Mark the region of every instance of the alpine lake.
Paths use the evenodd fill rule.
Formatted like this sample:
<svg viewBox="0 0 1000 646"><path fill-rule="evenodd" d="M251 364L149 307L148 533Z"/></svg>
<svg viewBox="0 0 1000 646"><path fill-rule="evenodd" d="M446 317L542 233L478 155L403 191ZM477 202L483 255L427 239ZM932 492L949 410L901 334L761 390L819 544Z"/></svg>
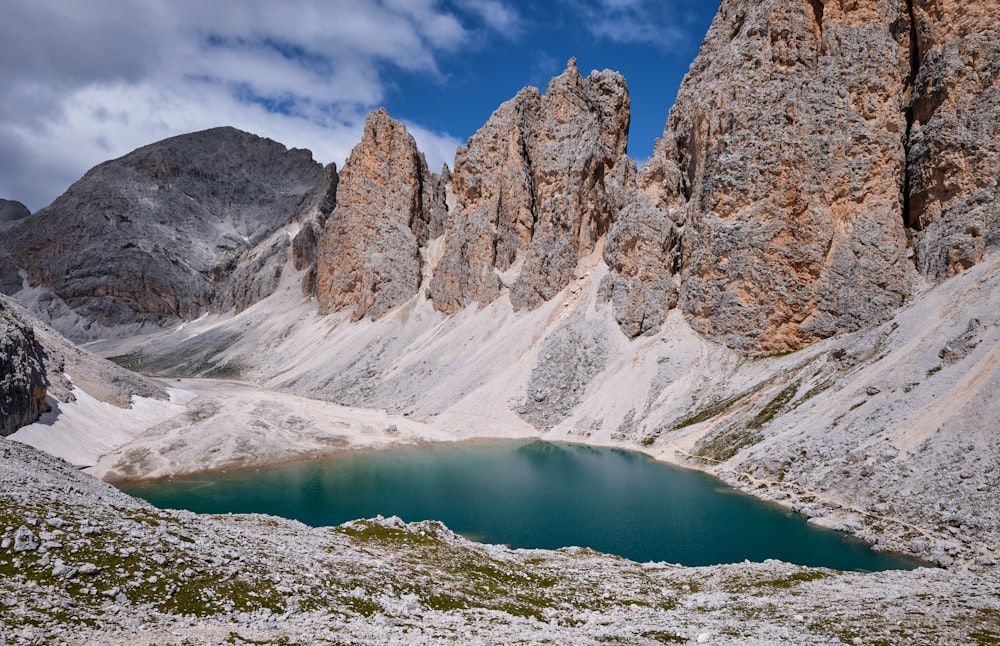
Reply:
<svg viewBox="0 0 1000 646"><path fill-rule="evenodd" d="M269 467L118 484L122 490L162 508L185 509L200 513L261 513L291 518L313 526L335 525L354 519L396 515L409 522L432 519L473 540L522 548L586 547L637 561L662 561L692 566L776 559L802 565L866 571L916 568L922 563L898 554L876 551L848 535L807 524L805 517L737 491L703 473L673 467L636 452L574 444L514 440L429 445L343 453L334 457Z"/></svg>

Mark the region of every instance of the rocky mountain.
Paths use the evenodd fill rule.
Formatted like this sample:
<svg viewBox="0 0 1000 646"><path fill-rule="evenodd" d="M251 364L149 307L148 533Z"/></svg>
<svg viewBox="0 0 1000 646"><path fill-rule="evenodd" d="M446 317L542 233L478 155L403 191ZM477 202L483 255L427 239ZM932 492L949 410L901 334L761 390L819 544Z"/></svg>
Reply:
<svg viewBox="0 0 1000 646"><path fill-rule="evenodd" d="M391 119L383 108L369 115L361 142L356 146L340 174L336 195L336 204L315 244L315 289L321 314L350 308L352 321L365 317L378 318L416 293L421 283L422 267L421 251L428 239L431 228L431 212L434 207L436 178L429 172L424 157L403 125ZM303 236L316 236L310 229Z"/></svg>
<svg viewBox="0 0 1000 646"><path fill-rule="evenodd" d="M751 353L771 353L798 349L818 339L885 319L914 291L918 273L938 281L978 262L993 240L988 233L996 218L997 114L997 14L988 2L978 3L960 20L941 2L778 2L724 2L683 85L653 159L638 181L644 192L683 227L677 258L681 306L699 332Z"/></svg>
<svg viewBox="0 0 1000 646"><path fill-rule="evenodd" d="M240 310L273 291L287 254L289 232L282 230L313 210L321 210L331 178L306 150L289 150L278 143L230 128L220 128L167 139L95 167L51 205L0 232L0 249L25 272L30 285L46 289L88 324L106 328L191 319L207 311ZM83 330L65 330L85 337Z"/></svg>
<svg viewBox="0 0 1000 646"><path fill-rule="evenodd" d="M535 308L567 286L580 258L592 252L609 227L618 206L613 199L616 165L630 163L625 155L629 118L629 98L624 78L607 70L582 78L573 59L562 74L552 80L543 96L534 87L523 90L514 98L501 106L457 154L451 185L457 204L446 229L442 254L429 285L428 296L440 312L453 313L472 303L489 304L507 289L515 309Z"/></svg>

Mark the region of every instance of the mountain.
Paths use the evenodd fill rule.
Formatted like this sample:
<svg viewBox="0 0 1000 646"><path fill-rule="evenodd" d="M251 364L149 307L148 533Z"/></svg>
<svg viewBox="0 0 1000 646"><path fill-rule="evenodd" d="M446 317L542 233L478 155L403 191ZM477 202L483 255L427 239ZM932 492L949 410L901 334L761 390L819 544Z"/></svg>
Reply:
<svg viewBox="0 0 1000 646"><path fill-rule="evenodd" d="M278 143L230 128L218 128L164 140L95 167L50 205L0 231L0 249L26 274L29 285L52 292L45 302L57 301L48 311L51 319L69 316L63 330L78 339L113 333L119 325L133 330L139 324L165 324L199 317L203 312L242 309L271 292L288 252L288 239L308 212L325 208L326 189L337 171L323 169L306 150L287 149Z"/></svg>
<svg viewBox="0 0 1000 646"><path fill-rule="evenodd" d="M1000 458L991 439L997 418L995 281L993 180L981 165L998 151L990 132L996 90L983 67L994 48L977 58L968 47L995 38L996 17L974 7L953 27L929 5L886 2L849 7L773 0L763 3L724 2L682 86L653 157L639 170L626 153L630 98L624 78L610 70L582 76L573 59L543 92L529 87L501 106L456 154L455 169L433 174L404 125L377 109L343 169L321 169L306 153L226 128L167 140L96 168L54 204L22 222L72 217L82 234L56 237L94 280L68 274L48 286L83 318L53 320L71 334L95 326L112 339L94 347L130 368L171 377L239 377L266 391L383 411L385 427L415 424L415 434L531 435L635 446L668 460L712 471L737 486L799 508L822 522L943 563L987 558L1000 544L1000 519L990 510ZM132 445L108 452L95 468L106 478L154 470L161 475L288 457L281 434L259 437L256 453L225 430L246 424L241 412L224 405L171 431L201 438L176 450L166 434L143 440L143 460L130 459ZM35 273L71 262L12 227L2 240L33 285L17 297L38 307ZM142 281L114 283L136 293L109 300L91 286L136 275L120 253L141 253L170 287L150 292ZM956 131L955 112L987 140L973 149L962 134L946 155L931 154L924 143ZM117 195L141 190L132 224L80 197ZM933 503L949 504L952 527L982 539L953 550ZM960 218L982 247L970 257L959 233L944 234ZM163 217L180 203L188 210L172 217L185 241L179 247ZM888 528L870 514L874 503L902 522ZM137 235L139 249L115 250L124 230ZM240 249L220 250L219 236L239 247L234 230L248 234ZM912 543L910 524L938 537ZM146 306L159 293L184 306ZM169 261L189 246L193 259L178 267ZM931 475L943 470L973 475L955 480ZM113 242L91 256L92 248L111 233ZM930 270L929 257L956 260ZM159 324L136 335L135 321ZM198 457L212 442L228 448ZM927 185L932 175L953 188ZM973 211L948 210L972 200Z"/></svg>

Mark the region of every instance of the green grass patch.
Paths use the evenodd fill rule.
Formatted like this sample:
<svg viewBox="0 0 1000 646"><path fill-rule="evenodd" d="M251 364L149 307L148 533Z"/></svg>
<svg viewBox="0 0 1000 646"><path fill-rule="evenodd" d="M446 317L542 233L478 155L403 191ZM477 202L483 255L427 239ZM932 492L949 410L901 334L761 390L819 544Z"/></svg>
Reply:
<svg viewBox="0 0 1000 646"><path fill-rule="evenodd" d="M768 423L783 410L789 402L793 399L799 388L800 382L796 381L782 389L772 400L747 423L747 427L751 429L760 429Z"/></svg>

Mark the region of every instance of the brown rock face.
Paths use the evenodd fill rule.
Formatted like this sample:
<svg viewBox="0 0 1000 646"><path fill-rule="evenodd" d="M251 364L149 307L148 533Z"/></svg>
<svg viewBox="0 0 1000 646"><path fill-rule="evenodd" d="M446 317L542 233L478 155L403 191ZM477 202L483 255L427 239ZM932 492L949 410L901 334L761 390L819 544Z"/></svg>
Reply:
<svg viewBox="0 0 1000 646"><path fill-rule="evenodd" d="M916 70L911 112L912 119L908 155L908 224L917 230L915 249L917 269L933 280L942 280L980 261L987 250L1000 245L1000 35L1000 8L995 1L913 0L914 42L913 58Z"/></svg>
<svg viewBox="0 0 1000 646"><path fill-rule="evenodd" d="M350 309L353 321L368 317L376 319L418 292L421 279L421 247L430 234L428 212L432 200L434 179L427 169L426 161L403 125L391 119L383 108L369 114L362 140L353 150L340 175L336 195L336 207L331 214L316 249L316 291L321 313Z"/></svg>
<svg viewBox="0 0 1000 646"><path fill-rule="evenodd" d="M633 337L654 329L662 323L668 311L677 306L678 290L674 278L674 261L679 238L676 226L665 213L643 201L637 201L619 214L608 235L604 250L604 259L611 271L601 284L604 295L612 304L617 321L626 335Z"/></svg>
<svg viewBox="0 0 1000 646"><path fill-rule="evenodd" d="M629 119L629 97L623 77L607 70L582 79L572 59L565 72L551 81L544 96L529 87L495 111L488 122L457 152L452 182L458 208L446 228L445 248L428 290L436 308L449 314L473 302L490 303L507 287L515 308L535 308L567 285L579 258L593 251L596 242L608 229L614 214L606 176L625 154Z"/></svg>
<svg viewBox="0 0 1000 646"><path fill-rule="evenodd" d="M638 180L639 189L654 206L671 212L680 227L681 304L696 330L753 354L795 350L815 340L880 320L900 304L910 288L910 267L906 260L902 184L905 156L907 86L910 72L909 7L897 0L852 3L793 0L731 1L723 4L680 91L663 136Z"/></svg>

